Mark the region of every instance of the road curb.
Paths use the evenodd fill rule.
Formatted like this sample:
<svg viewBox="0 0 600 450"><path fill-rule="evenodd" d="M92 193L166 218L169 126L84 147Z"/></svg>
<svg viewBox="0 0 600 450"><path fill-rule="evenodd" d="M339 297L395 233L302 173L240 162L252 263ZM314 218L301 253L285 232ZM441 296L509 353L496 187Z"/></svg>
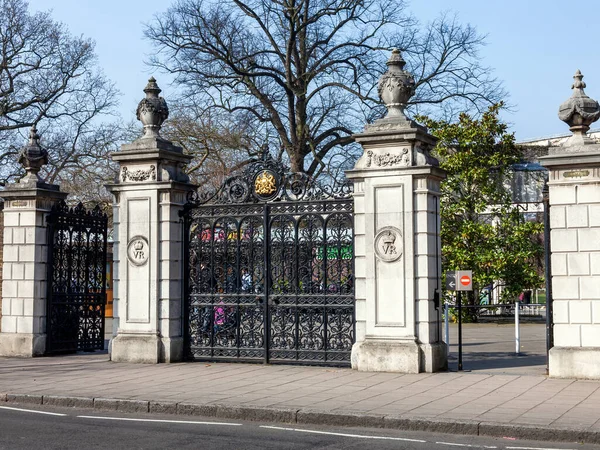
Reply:
<svg viewBox="0 0 600 450"><path fill-rule="evenodd" d="M42 405L43 401L43 395L18 394L14 394L8 393L6 395L6 402L12 402L24 404L29 404Z"/></svg>
<svg viewBox="0 0 600 450"><path fill-rule="evenodd" d="M419 418L403 416L389 415L384 417L384 428L403 430L445 433L465 435L479 435L479 426L480 422L471 420L440 419L438 418Z"/></svg>
<svg viewBox="0 0 600 450"><path fill-rule="evenodd" d="M587 444L600 444L600 430L598 431L573 427L574 428L542 426L519 424L511 424L487 422L479 422L479 435L483 436L504 437L508 436L521 439L569 442L583 442Z"/></svg>
<svg viewBox="0 0 600 450"><path fill-rule="evenodd" d="M94 398L78 397L59 396L49 395L44 395L42 400L44 405L66 407L89 408L94 408Z"/></svg>
<svg viewBox="0 0 600 450"><path fill-rule="evenodd" d="M296 414L296 423L301 424L320 424L334 426L364 427L375 428L383 428L385 415L377 415L354 413L338 413L307 409L299 409Z"/></svg>
<svg viewBox="0 0 600 450"><path fill-rule="evenodd" d="M100 410L107 410L134 413L149 413L149 401L132 400L111 398L93 398L93 408Z"/></svg>
<svg viewBox="0 0 600 450"><path fill-rule="evenodd" d="M600 444L600 431L574 427L559 427L447 419L353 413L340 413L310 409L276 408L235 405L199 404L184 402L152 401L96 397L75 397L67 396L0 393L0 402L9 403L42 405L79 408L91 408L98 410L138 413L167 414L202 417L292 424L376 428L453 434L504 437L533 440L565 442L583 442L591 444Z"/></svg>
<svg viewBox="0 0 600 450"><path fill-rule="evenodd" d="M273 408L263 407L242 406L228 405L217 405L216 417L230 419L285 423L296 423L297 411L296 409Z"/></svg>
<svg viewBox="0 0 600 450"><path fill-rule="evenodd" d="M149 412L155 414L177 414L177 403L175 402L151 401L149 403Z"/></svg>

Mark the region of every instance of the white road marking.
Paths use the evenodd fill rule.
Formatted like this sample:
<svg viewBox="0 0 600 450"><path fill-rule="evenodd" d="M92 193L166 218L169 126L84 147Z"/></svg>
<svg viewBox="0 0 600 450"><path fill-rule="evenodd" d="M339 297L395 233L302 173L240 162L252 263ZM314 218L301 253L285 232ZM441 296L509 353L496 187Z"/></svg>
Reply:
<svg viewBox="0 0 600 450"><path fill-rule="evenodd" d="M76 416L79 418L91 419L110 420L125 421L144 422L163 423L186 424L210 425L225 426L242 426L242 424L236 423L209 422L197 421L170 420L149 419L133 418L110 417L101 416Z"/></svg>
<svg viewBox="0 0 600 450"><path fill-rule="evenodd" d="M435 442L436 444L452 446L468 447L473 448L498 449L497 448L499 447L493 446L478 445L468 444L455 443L447 442Z"/></svg>
<svg viewBox="0 0 600 450"><path fill-rule="evenodd" d="M48 412L44 411L32 410L17 408L12 407L0 406L0 409L14 410L17 411L34 413L41 414L57 416L67 416L67 414Z"/></svg>
<svg viewBox="0 0 600 450"><path fill-rule="evenodd" d="M342 433L311 430L293 428L289 428L272 426L260 426L260 428L273 429L275 430L290 431L317 434L337 436L346 437L350 437L364 439L385 440L400 441L413 442L426 443L427 441L423 440L403 438L390 437L382 436L376 436L362 435Z"/></svg>
<svg viewBox="0 0 600 450"><path fill-rule="evenodd" d="M260 428L316 434L377 440L403 441L407 442L428 443L425 440L382 436L361 435L345 433L332 432L273 426L264 426L260 426ZM142 422L161 423L188 424L206 425L227 426L242 426L242 424L236 423L194 421L150 419L95 416L88 416L83 415L75 417L90 419ZM67 416L67 414L25 409L13 407L0 406L1 409L40 414L56 416ZM474 448L497 449L498 447L494 446L476 445L446 442L439 441L434 444L442 445ZM527 447L507 446L505 450L577 450L571 449L539 447Z"/></svg>

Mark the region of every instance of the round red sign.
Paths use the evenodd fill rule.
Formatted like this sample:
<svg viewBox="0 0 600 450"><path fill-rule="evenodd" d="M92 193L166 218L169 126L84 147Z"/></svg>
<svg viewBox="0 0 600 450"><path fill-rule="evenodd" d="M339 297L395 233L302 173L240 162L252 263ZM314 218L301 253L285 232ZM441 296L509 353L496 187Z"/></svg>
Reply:
<svg viewBox="0 0 600 450"><path fill-rule="evenodd" d="M470 277L465 275L460 278L460 281L462 285L467 286L471 283L471 279Z"/></svg>

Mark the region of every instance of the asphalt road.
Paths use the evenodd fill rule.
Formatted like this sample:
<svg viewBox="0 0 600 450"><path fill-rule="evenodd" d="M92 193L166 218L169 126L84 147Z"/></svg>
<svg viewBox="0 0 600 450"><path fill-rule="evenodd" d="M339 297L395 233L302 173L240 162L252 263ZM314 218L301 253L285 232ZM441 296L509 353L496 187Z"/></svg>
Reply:
<svg viewBox="0 0 600 450"><path fill-rule="evenodd" d="M190 449L355 449L384 450L388 449L445 450L465 447L469 448L518 450L531 449L569 449L588 450L600 448L596 446L578 443L566 444L514 440L509 437L500 438L448 435L444 434L373 429L310 427L237 421L225 421L221 422L186 416L168 416L103 412L93 410L39 407L14 404L0 407L0 450L37 449L164 449L169 448Z"/></svg>

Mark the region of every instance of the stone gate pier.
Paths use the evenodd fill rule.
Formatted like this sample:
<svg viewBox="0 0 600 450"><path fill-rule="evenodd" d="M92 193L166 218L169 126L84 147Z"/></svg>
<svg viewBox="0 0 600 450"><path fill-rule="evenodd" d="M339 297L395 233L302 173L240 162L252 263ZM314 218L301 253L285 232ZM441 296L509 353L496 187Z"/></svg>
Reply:
<svg viewBox="0 0 600 450"><path fill-rule="evenodd" d="M588 137L587 132L591 124L600 117L600 107L597 102L585 95L583 76L578 70L574 77L572 96L559 107L559 118L568 124L573 135L563 146L550 148L548 156L540 158L540 163L549 170L549 181L551 260L553 304L554 346L549 353L549 375L553 377L600 379L600 145Z"/></svg>
<svg viewBox="0 0 600 450"><path fill-rule="evenodd" d="M440 371L447 367L446 345L442 340L439 300L441 264L439 186L445 175L428 151L435 145L435 140L425 128L406 118L403 111L407 101L414 93L414 78L403 69L405 63L398 50L394 50L388 64L389 69L379 80L378 91L389 112L386 116L365 127L364 132L353 136L363 147L364 153L347 176L354 181L355 211L356 338L352 351L352 367L362 371L385 371L411 373Z"/></svg>
<svg viewBox="0 0 600 450"><path fill-rule="evenodd" d="M153 77L145 88L146 97L140 103L137 110L137 116L144 126L144 135L133 143L122 145L121 151L113 153L112 158L120 164L119 182L106 187L114 194L114 289L115 293L114 306L113 338L110 345L111 360L150 363L181 361L183 355L182 292L183 278L183 267L182 228L179 213L185 203L187 192L194 189L182 167L192 158L183 154L182 149L158 135L161 125L168 116L168 108Z"/></svg>
<svg viewBox="0 0 600 450"><path fill-rule="evenodd" d="M38 174L42 166L48 162L48 153L40 144L40 138L34 125L31 129L28 143L21 151L19 162L25 167L26 175L18 182L7 185L5 190L0 192L0 196L4 199L4 236L2 310L2 331L0 335L0 356L10 356L31 357L43 355L46 351L47 327L48 238L46 217L53 205L65 199L68 194L59 190L59 186L43 182Z"/></svg>

